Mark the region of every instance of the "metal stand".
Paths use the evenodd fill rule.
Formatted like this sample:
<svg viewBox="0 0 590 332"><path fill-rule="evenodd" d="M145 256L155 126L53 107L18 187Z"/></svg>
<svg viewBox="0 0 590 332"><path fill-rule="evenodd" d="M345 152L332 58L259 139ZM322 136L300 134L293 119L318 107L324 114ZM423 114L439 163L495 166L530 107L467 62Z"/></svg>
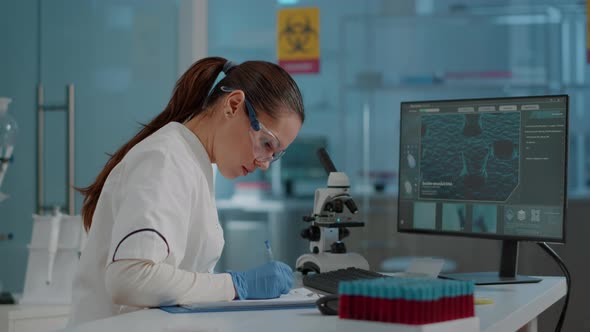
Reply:
<svg viewBox="0 0 590 332"><path fill-rule="evenodd" d="M465 273L460 273L441 275L441 278L463 280L470 280L474 281L476 285L514 284L517 283L533 283L540 282L542 279L517 274L518 250L518 241L514 240L504 240L502 243L502 251L499 272L487 272Z"/></svg>
<svg viewBox="0 0 590 332"><path fill-rule="evenodd" d="M86 235L81 217L75 214L74 183L74 85L67 85L67 100L65 105L44 105L44 89L40 84L38 88L37 121L38 146L37 151L37 214L33 214L33 229L30 243L28 247L29 252L24 291L20 304L70 304L73 280L78 266L80 254L85 244ZM65 208L61 206L46 206L44 202L44 114L48 111L62 111L67 112L67 153L68 157L67 170L67 184L68 198ZM45 214L46 211L53 211L53 214ZM62 215L62 208L68 212Z"/></svg>
<svg viewBox="0 0 590 332"><path fill-rule="evenodd" d="M68 132L67 136L68 142L67 150L68 154L68 160L67 169L68 179L67 183L68 199L66 209L69 215L75 215L75 210L74 181L75 177L74 166L74 130L75 126L74 119L75 91L73 83L66 86L66 103L63 105L48 105L44 104L44 94L43 85L39 84L37 91L37 199L36 210L39 215L43 215L45 211L49 211L53 210L54 206L46 206L44 202L44 172L43 168L44 164L44 113L48 111L64 111L68 113L67 122Z"/></svg>

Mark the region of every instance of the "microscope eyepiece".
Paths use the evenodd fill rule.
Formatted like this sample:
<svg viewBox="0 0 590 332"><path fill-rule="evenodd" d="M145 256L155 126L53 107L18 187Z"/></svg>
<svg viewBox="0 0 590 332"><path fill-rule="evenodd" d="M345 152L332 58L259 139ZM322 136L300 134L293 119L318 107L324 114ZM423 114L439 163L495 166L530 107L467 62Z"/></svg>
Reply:
<svg viewBox="0 0 590 332"><path fill-rule="evenodd" d="M328 174L332 172L336 172L337 170L330 157L325 148L319 148L317 151L317 155L320 161L320 162Z"/></svg>

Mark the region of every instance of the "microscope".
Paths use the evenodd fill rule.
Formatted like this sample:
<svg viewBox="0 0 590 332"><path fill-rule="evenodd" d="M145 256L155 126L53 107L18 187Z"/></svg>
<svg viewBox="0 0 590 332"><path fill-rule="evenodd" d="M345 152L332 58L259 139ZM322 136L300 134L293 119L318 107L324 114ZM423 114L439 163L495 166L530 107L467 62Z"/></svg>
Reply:
<svg viewBox="0 0 590 332"><path fill-rule="evenodd" d="M315 190L314 207L312 215L303 217L303 221L312 224L301 232L302 237L310 241L310 253L304 254L296 260L296 269L305 275L310 272L320 273L352 267L369 270L369 265L366 259L359 254L347 251L345 244L341 241L351 233L347 228L358 227L364 227L364 223L355 219L358 209L350 194L350 185L348 177L345 173L337 171L325 149L321 148L317 152L318 158L329 175L326 188L320 188Z"/></svg>

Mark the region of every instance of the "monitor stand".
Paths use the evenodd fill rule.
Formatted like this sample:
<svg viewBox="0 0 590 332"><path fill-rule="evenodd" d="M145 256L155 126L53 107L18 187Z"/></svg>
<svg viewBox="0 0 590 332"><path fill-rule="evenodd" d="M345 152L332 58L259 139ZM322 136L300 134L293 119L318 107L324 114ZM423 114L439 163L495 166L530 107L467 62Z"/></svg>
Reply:
<svg viewBox="0 0 590 332"><path fill-rule="evenodd" d="M489 285L504 284L527 283L533 283L540 282L541 279L516 274L518 258L518 240L503 240L502 245L502 252L499 272L457 273L440 275L440 278L446 279L463 280L470 280L474 281L476 285Z"/></svg>

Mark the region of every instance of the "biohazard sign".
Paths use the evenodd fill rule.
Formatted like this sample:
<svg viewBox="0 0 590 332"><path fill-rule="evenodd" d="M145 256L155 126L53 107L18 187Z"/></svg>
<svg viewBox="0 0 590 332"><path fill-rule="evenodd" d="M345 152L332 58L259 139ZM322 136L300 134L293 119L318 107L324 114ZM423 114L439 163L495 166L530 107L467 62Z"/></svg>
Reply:
<svg viewBox="0 0 590 332"><path fill-rule="evenodd" d="M319 8L296 8L282 9L278 11L277 24L277 52L279 65L290 73L318 73L320 66L320 25Z"/></svg>

